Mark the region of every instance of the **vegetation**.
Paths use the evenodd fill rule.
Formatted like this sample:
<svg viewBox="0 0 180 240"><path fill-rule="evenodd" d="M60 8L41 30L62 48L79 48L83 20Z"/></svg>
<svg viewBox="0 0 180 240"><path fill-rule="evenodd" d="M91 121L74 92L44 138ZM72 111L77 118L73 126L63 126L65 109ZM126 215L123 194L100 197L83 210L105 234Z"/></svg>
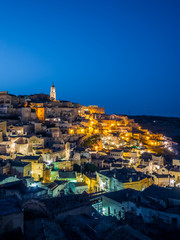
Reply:
<svg viewBox="0 0 180 240"><path fill-rule="evenodd" d="M97 167L93 164L87 163L84 167L84 172L91 172L92 173L97 171Z"/></svg>
<svg viewBox="0 0 180 240"><path fill-rule="evenodd" d="M84 140L81 144L82 147L93 147L94 145L98 145L97 144L100 139L100 137L97 133L97 135L94 135Z"/></svg>
<svg viewBox="0 0 180 240"><path fill-rule="evenodd" d="M78 172L78 173L81 172L81 166L77 164L74 164L73 167L73 171Z"/></svg>

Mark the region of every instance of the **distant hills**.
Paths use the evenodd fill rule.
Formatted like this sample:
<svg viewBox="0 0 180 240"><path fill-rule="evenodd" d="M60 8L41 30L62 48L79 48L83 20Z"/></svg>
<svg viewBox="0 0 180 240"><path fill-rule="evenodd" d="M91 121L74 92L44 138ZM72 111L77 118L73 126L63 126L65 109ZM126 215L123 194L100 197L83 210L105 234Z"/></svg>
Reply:
<svg viewBox="0 0 180 240"><path fill-rule="evenodd" d="M180 118L172 117L151 116L142 115L139 115L135 116L127 116L130 118L134 119L134 121L138 123L143 127L141 128L146 128L153 132L154 133L161 133L166 136L169 137L171 137L173 141L178 143L178 149L177 149L180 153Z"/></svg>

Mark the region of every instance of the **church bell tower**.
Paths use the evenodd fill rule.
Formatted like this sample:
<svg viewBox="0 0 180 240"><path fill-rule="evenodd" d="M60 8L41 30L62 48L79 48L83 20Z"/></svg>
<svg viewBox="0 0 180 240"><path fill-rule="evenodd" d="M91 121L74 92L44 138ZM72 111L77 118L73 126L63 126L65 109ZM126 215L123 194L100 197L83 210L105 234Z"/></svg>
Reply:
<svg viewBox="0 0 180 240"><path fill-rule="evenodd" d="M51 88L50 95L50 100L55 101L56 101L56 92L54 84L53 84Z"/></svg>

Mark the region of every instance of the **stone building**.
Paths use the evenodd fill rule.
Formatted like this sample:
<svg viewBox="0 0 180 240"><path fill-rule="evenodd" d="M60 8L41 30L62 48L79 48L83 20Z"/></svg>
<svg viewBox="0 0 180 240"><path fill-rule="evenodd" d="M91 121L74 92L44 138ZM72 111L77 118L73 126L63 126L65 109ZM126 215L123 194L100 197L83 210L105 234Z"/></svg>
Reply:
<svg viewBox="0 0 180 240"><path fill-rule="evenodd" d="M50 100L55 101L56 101L56 92L54 84L53 84L51 88L50 95Z"/></svg>
<svg viewBox="0 0 180 240"><path fill-rule="evenodd" d="M48 191L48 195L52 197L55 197L60 196L60 195L62 192L66 194L67 190L67 187L68 181L63 181L55 180L55 181L51 183L48 186L47 184Z"/></svg>
<svg viewBox="0 0 180 240"><path fill-rule="evenodd" d="M81 194L85 192L88 192L88 185L86 183L82 182L75 182L77 183L73 182L70 182L69 185L69 191L72 193L77 194Z"/></svg>
<svg viewBox="0 0 180 240"><path fill-rule="evenodd" d="M102 198L102 213L107 216L114 216L118 219L125 219L126 213L130 213L134 215L137 221L138 216L144 223L165 223L167 228L167 225L180 229L180 216L179 212L180 206L180 197L179 188L164 188L153 185L141 192L131 189L127 189L119 191L114 192L106 193L101 196Z"/></svg>
<svg viewBox="0 0 180 240"><path fill-rule="evenodd" d="M26 156L22 157L19 157L22 162L30 162L31 164L31 175L34 179L35 181L39 181L43 179L44 175L45 167L45 163L44 165L43 160L41 156Z"/></svg>
<svg viewBox="0 0 180 240"><path fill-rule="evenodd" d="M11 161L11 175L15 175L20 178L28 176L31 176L32 170L31 162L23 162L15 161Z"/></svg>
<svg viewBox="0 0 180 240"><path fill-rule="evenodd" d="M4 133L2 134L5 135L7 134L7 122L5 121L0 121L0 132Z"/></svg>
<svg viewBox="0 0 180 240"><path fill-rule="evenodd" d="M24 106L25 102L25 99L22 97L18 97L14 95L8 93L8 91L2 91L4 92L0 92L0 105L6 105L16 107L20 105L20 106Z"/></svg>
<svg viewBox="0 0 180 240"><path fill-rule="evenodd" d="M134 169L128 168L122 168L120 169L106 170L102 170L99 172L97 172L97 180L99 188L99 190L108 192L111 191L115 191L130 188L141 191L147 188L151 185L153 184L153 178L140 172L138 172Z"/></svg>

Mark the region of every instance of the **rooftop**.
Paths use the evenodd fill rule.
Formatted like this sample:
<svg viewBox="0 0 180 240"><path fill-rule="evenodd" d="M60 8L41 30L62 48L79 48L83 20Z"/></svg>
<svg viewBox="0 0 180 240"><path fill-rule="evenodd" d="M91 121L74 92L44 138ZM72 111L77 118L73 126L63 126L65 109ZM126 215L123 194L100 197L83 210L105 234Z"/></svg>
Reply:
<svg viewBox="0 0 180 240"><path fill-rule="evenodd" d="M0 190L2 189L6 190L4 189L9 190L15 190L22 194L25 194L39 192L44 191L44 189L42 188L36 187L32 187L30 188L26 187L22 180L17 180L19 181L11 182L7 183L0 186Z"/></svg>
<svg viewBox="0 0 180 240"><path fill-rule="evenodd" d="M175 187L169 188L171 187L166 188L157 186L155 185L154 185L150 186L151 187L145 189L142 193L142 195L154 198L161 199L168 199L168 198L172 199L176 199L180 200L180 188Z"/></svg>
<svg viewBox="0 0 180 240"><path fill-rule="evenodd" d="M82 182L77 182L75 183L74 183L76 187L87 186L88 186L86 183Z"/></svg>
<svg viewBox="0 0 180 240"><path fill-rule="evenodd" d="M55 180L55 181L47 185L48 188L53 191L55 189L60 185L63 185L67 183L67 181L63 181Z"/></svg>
<svg viewBox="0 0 180 240"><path fill-rule="evenodd" d="M124 190L120 190L115 192L111 192L103 194L103 196L104 196L118 202L121 202L132 199L133 197L135 198L138 194L140 192L133 189L122 189Z"/></svg>
<svg viewBox="0 0 180 240"><path fill-rule="evenodd" d="M174 177L169 174L163 174L153 173L153 176L156 176L158 178L172 178Z"/></svg>
<svg viewBox="0 0 180 240"><path fill-rule="evenodd" d="M76 179L76 175L75 172L64 172L60 171L59 174L59 178L71 178Z"/></svg>
<svg viewBox="0 0 180 240"><path fill-rule="evenodd" d="M129 182L131 178L132 181L138 181L143 179L149 176L137 171L133 168L125 168L125 167L120 169L106 170L100 171L100 174L110 178L114 178L121 182Z"/></svg>
<svg viewBox="0 0 180 240"><path fill-rule="evenodd" d="M30 156L27 156L17 157L17 159L20 158L18 159L25 160L40 160L38 159L42 156L39 155L35 156L28 155Z"/></svg>
<svg viewBox="0 0 180 240"><path fill-rule="evenodd" d="M113 149L109 152L122 152L122 150L117 149Z"/></svg>
<svg viewBox="0 0 180 240"><path fill-rule="evenodd" d="M31 164L29 162L25 162L15 161L11 161L11 166L14 167L24 167L29 164Z"/></svg>
<svg viewBox="0 0 180 240"><path fill-rule="evenodd" d="M77 194L73 195L67 196L48 198L49 199L44 199L38 200L44 203L50 214L55 214L55 215L61 212L65 212L65 211L79 207L86 206L90 206L90 202L89 199L88 194Z"/></svg>

